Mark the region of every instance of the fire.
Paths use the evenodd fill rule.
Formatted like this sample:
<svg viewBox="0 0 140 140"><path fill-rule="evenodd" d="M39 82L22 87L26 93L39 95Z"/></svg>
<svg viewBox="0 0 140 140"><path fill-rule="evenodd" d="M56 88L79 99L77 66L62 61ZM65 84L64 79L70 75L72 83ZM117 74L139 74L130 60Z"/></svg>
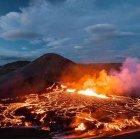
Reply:
<svg viewBox="0 0 140 140"><path fill-rule="evenodd" d="M79 89L78 94L81 94L89 96L94 96L100 98L109 98L107 96L102 94L98 94L93 90L89 88L88 88L84 90L80 90Z"/></svg>
<svg viewBox="0 0 140 140"><path fill-rule="evenodd" d="M107 71L102 70L99 74L98 76L86 75L79 80L77 84L76 82L76 87L78 87L78 89L83 90L84 88L84 94L85 92L88 93L90 95L95 95L95 96L99 94L96 93L101 93L109 95L109 94L113 94L114 87L114 85L116 89L118 84L117 81L114 77L110 76L105 72ZM99 97L101 96L97 96ZM82 92L83 94L83 91Z"/></svg>
<svg viewBox="0 0 140 140"><path fill-rule="evenodd" d="M109 97L103 94L99 94L94 91L94 90L90 88L86 88L88 89L83 90L69 89L65 90L69 93L76 93L88 96L93 96L99 98L105 98L103 99L108 98L109 98Z"/></svg>
<svg viewBox="0 0 140 140"><path fill-rule="evenodd" d="M98 98L102 98L106 99L104 98L109 98L109 97L103 94L99 94L94 91L95 90L91 88L87 88L82 90L70 89L66 89L66 92L71 93L76 93L88 96L93 96Z"/></svg>
<svg viewBox="0 0 140 140"><path fill-rule="evenodd" d="M86 75L80 79L77 83L68 84L68 86L65 86L66 90L66 92L71 93L75 93L84 95L89 96L93 96L99 98L104 98L102 99L110 98L107 95L114 93L112 92L114 88L114 85L117 85L117 80L112 77L108 75L107 75L106 71L102 70L99 74L99 75L97 78L94 74L94 76L90 75ZM103 94L98 94L101 93Z"/></svg>
<svg viewBox="0 0 140 140"><path fill-rule="evenodd" d="M108 98L109 98L109 97L103 94L99 94L94 91L93 89L89 88L83 90L69 89L65 90L69 93L76 93L88 96L93 96L99 98L105 98L103 99Z"/></svg>

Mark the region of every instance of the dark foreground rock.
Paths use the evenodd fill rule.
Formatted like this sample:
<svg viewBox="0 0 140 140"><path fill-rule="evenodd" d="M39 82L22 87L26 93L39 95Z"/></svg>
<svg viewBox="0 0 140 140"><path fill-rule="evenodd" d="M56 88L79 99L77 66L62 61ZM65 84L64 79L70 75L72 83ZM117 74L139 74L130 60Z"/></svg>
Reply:
<svg viewBox="0 0 140 140"><path fill-rule="evenodd" d="M140 137L140 131L136 131L138 132L132 132L120 135L116 136L108 137L105 138L108 139L139 139Z"/></svg>
<svg viewBox="0 0 140 140"><path fill-rule="evenodd" d="M32 128L0 128L0 139L44 139L42 138L47 139L45 138L50 139L51 137L51 135L50 137L49 132L43 130L39 130Z"/></svg>
<svg viewBox="0 0 140 140"><path fill-rule="evenodd" d="M0 128L0 139L49 139L53 138L53 135L50 135L50 132L44 130L40 130L32 128ZM140 137L140 131L136 132L133 132L129 133L116 136L108 137L101 137L99 138L108 139L139 139Z"/></svg>

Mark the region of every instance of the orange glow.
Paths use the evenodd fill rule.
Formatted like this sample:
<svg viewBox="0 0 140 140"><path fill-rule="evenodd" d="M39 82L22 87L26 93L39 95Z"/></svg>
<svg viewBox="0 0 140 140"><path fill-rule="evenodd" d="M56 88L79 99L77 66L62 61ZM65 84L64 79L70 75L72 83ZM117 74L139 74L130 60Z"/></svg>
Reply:
<svg viewBox="0 0 140 140"><path fill-rule="evenodd" d="M94 96L100 98L109 98L107 96L102 94L98 94L93 90L89 88L88 88L84 90L80 90L79 89L78 94L81 94L89 96Z"/></svg>
<svg viewBox="0 0 140 140"><path fill-rule="evenodd" d="M99 74L99 76L97 77L89 75L87 75L81 78L77 84L76 87L78 87L78 88L86 90L87 89L91 89L90 91L90 93L92 89L92 92L96 93L111 94L113 93L114 85L117 86L117 80L112 77L108 75L107 75L106 71L102 70ZM89 90L88 91L89 93Z"/></svg>
<svg viewBox="0 0 140 140"><path fill-rule="evenodd" d="M68 87L65 85L61 85L62 89L64 89Z"/></svg>
<svg viewBox="0 0 140 140"><path fill-rule="evenodd" d="M86 75L82 77L79 81L74 83L71 85L67 86L67 90L66 91L71 93L75 92L81 94L83 94L89 96L95 96L101 98L108 98L107 95L120 95L124 89L126 87L123 87L121 81L120 83L119 77L113 76L114 75L109 75L105 70L101 70L103 71L100 71L98 76L96 75Z"/></svg>
<svg viewBox="0 0 140 140"><path fill-rule="evenodd" d="M117 93L121 92L120 90L119 92L118 86L121 86L117 84L119 84L118 79L115 79L117 78L110 75L109 76L105 70L103 70L101 71L100 72L98 76L94 75L86 75L82 77L79 81L75 83L69 84L66 86L65 85L66 91L66 92L71 93L76 93L88 96L93 96L99 98L104 98L102 99L110 98L106 95L108 95L116 94L116 92L114 94L114 91L117 91Z"/></svg>
<svg viewBox="0 0 140 140"><path fill-rule="evenodd" d="M77 131L82 131L86 130L86 128L84 124L85 123L80 123L82 124L78 125L78 127L74 129Z"/></svg>
<svg viewBox="0 0 140 140"><path fill-rule="evenodd" d="M128 131L140 128L140 113L139 109L140 105L140 99L134 99L130 97L111 95L113 96L108 96L104 94L100 94L91 88L77 88L71 88L66 90L71 92L65 92L61 91L53 92L47 92L40 95L36 94L30 94L24 96L25 100L20 100L24 97L19 97L19 102L13 103L5 103L7 104L0 103L0 109L2 110L0 114L1 119L0 128L13 127L24 127L29 128L36 127L39 129L49 131L53 133L55 130L53 132L52 126L60 126L59 118L62 116L63 121L62 122L63 127L69 130L70 127L70 134L67 135L66 138L83 138L92 136L96 138L98 136L109 136L127 132ZM66 125L67 118L70 119L70 124ZM34 119L28 120L29 116ZM79 98L80 94L85 95ZM92 95L98 98L91 98ZM86 80L88 84L90 80ZM130 110L134 110L131 114ZM104 98L109 98L105 101ZM8 102L8 99L4 101ZM11 101L15 101L14 99ZM84 96L90 96L89 97ZM52 110L52 112L49 111ZM55 114L52 113L55 112Z"/></svg>
<svg viewBox="0 0 140 140"><path fill-rule="evenodd" d="M103 99L108 98L110 98L108 96L101 94L96 93L93 89L89 88L88 88L84 90L68 89L66 91L69 93L76 93L88 96L93 96L99 98L105 98Z"/></svg>
<svg viewBox="0 0 140 140"><path fill-rule="evenodd" d="M25 122L25 126L28 127L32 126L31 125L31 123L29 122Z"/></svg>
<svg viewBox="0 0 140 140"><path fill-rule="evenodd" d="M73 93L77 90L75 89L67 89L66 91L70 93Z"/></svg>

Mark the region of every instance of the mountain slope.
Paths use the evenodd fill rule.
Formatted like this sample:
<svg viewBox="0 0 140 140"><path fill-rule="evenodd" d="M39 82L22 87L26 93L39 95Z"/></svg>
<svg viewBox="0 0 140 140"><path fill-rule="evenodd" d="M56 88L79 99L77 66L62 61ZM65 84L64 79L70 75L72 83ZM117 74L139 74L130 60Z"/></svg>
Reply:
<svg viewBox="0 0 140 140"><path fill-rule="evenodd" d="M0 67L0 76L5 75L3 74L7 74L18 69L19 68L20 68L30 63L30 61L18 61L10 63L9 63L5 65L1 66Z"/></svg>
<svg viewBox="0 0 140 140"><path fill-rule="evenodd" d="M38 92L44 89L46 87L51 85L53 81L58 81L64 71L67 73L68 73L70 68L74 67L76 64L73 62L59 55L51 53L48 54L44 55L34 61L23 67L17 70L12 72L5 75L0 78L0 98L10 97L13 96L26 94L34 92Z"/></svg>

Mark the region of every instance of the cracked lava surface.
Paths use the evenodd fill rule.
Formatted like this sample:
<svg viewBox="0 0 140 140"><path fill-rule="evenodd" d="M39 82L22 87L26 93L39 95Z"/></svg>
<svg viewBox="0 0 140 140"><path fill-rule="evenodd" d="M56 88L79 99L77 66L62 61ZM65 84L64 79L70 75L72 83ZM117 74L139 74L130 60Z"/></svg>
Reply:
<svg viewBox="0 0 140 140"><path fill-rule="evenodd" d="M41 94L36 94L36 93L14 98L2 99L0 101L0 128L13 127L23 127L34 128L49 131L53 138L93 138L111 136L120 134L135 130L140 130L140 99L138 98L133 99L129 97L119 96L112 95L107 98L100 98L78 94L76 92L70 93L62 89L50 87L53 89L51 91L47 91Z"/></svg>

